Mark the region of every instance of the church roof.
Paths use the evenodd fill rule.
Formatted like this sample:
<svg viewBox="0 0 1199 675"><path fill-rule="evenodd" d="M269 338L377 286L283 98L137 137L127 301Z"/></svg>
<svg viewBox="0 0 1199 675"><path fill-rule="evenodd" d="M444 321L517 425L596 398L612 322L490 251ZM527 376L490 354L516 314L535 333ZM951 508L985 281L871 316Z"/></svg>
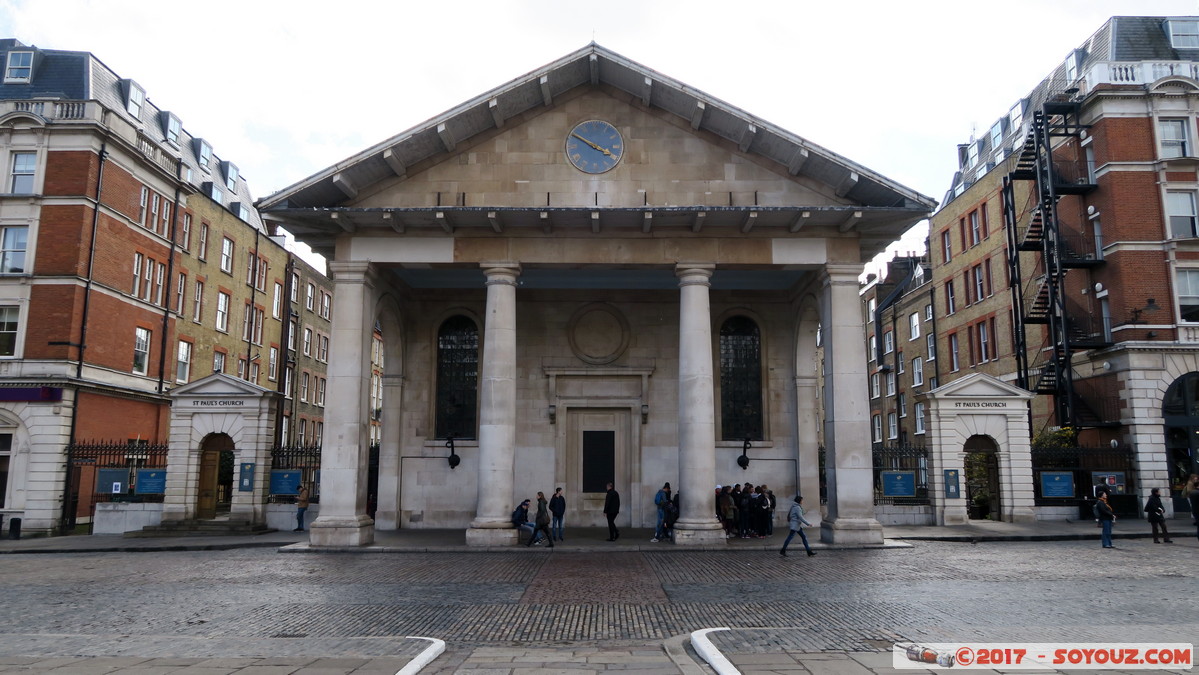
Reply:
<svg viewBox="0 0 1199 675"><path fill-rule="evenodd" d="M733 143L743 153L773 161L782 175L801 176L833 186L845 207L809 206L804 214L805 223L845 225L842 232L856 225L880 225L874 237L888 241L928 214L936 202L861 165L727 103L593 43L485 93L258 201L263 213L275 212L295 227L315 233L321 220L327 227L330 210L335 213L367 186L406 175L410 169L446 158L477 135L504 128L506 121L552 106L555 99L580 86L603 86L624 92L648 108L662 109L687 121L693 130L707 132ZM754 223L790 224L794 233L798 216L793 213L773 214L771 209L730 208L728 215L707 207L706 212L741 224L752 209ZM496 209L459 209L452 215L460 222L496 227ZM391 213L415 226L437 222L433 214L421 209L393 209ZM513 224L545 218L533 209L517 209L497 215ZM347 209L345 220L382 218L377 209ZM626 215L609 208L604 215L639 222L651 207ZM558 209L558 217L587 223L591 216L586 208L575 214ZM679 207L670 207L661 214L670 217ZM688 222L694 214L673 214Z"/></svg>

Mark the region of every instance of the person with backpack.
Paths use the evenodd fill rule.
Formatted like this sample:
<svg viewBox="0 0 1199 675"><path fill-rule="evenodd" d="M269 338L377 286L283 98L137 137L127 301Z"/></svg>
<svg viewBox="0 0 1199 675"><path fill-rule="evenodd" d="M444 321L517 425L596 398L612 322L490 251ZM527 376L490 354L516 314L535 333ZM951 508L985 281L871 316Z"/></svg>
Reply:
<svg viewBox="0 0 1199 675"><path fill-rule="evenodd" d="M666 482L662 488L656 494L654 500L657 511L657 519L654 536L650 541L655 544L666 537L665 529L666 511L666 505L670 503L671 499L671 490L670 483Z"/></svg>

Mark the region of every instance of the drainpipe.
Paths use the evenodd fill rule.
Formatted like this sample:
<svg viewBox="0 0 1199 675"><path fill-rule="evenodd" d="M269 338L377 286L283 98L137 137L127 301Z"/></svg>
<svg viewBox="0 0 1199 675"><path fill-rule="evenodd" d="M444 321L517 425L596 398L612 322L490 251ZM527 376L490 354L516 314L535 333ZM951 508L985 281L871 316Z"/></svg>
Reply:
<svg viewBox="0 0 1199 675"><path fill-rule="evenodd" d="M173 267L177 248L177 228L180 217L179 213L183 162L179 160L176 167L176 182L173 206L173 213L169 237L171 242L170 253L167 264L165 292L162 321L162 328L160 332L160 361L158 372L157 392L161 395L164 391L165 371L168 359L167 344L167 335L173 295L172 286L174 279Z"/></svg>
<svg viewBox="0 0 1199 675"><path fill-rule="evenodd" d="M294 276L295 257L292 252L285 249L287 256L282 304L286 310L282 315L283 324L281 332L280 349L280 358L276 365L281 369L276 372L277 382L277 391L284 395L280 400L275 420L274 439L275 444L280 444L284 419L283 411L287 401L286 370L289 359L289 346L292 314L291 295Z"/></svg>
<svg viewBox="0 0 1199 675"><path fill-rule="evenodd" d="M78 359L76 367L74 391L75 395L72 407L66 458L60 527L60 533L65 534L74 521L72 494L73 483L72 479L74 451L79 413L82 372L85 356L91 290L93 283L94 262L105 165L107 157L107 137L102 143L99 153L99 160L95 192L91 236L89 241L88 260L78 344L72 345L77 348ZM101 119L102 126L106 121L107 111Z"/></svg>
<svg viewBox="0 0 1199 675"><path fill-rule="evenodd" d="M256 296L256 285L260 275L262 262L259 251L260 239L260 230L255 227L255 240L253 256L251 263L252 277L250 281L250 298L247 323L248 333L246 337L247 346L246 359L246 369L243 377L249 382L252 365L256 319L257 318L255 306Z"/></svg>

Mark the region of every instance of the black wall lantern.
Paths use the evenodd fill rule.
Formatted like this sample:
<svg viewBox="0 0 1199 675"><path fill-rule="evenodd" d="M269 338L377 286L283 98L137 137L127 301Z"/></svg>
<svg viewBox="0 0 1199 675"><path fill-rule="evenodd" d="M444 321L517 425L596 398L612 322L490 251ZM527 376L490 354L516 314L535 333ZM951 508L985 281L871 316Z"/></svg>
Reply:
<svg viewBox="0 0 1199 675"><path fill-rule="evenodd" d="M461 462L461 458L456 454L453 434L452 433L448 435L445 445L450 450L450 454L447 459L449 466L453 471Z"/></svg>
<svg viewBox="0 0 1199 675"><path fill-rule="evenodd" d="M742 455L737 458L737 463L743 470L747 470L750 460L747 455L747 452L752 446L751 440L748 436L743 443L743 450Z"/></svg>

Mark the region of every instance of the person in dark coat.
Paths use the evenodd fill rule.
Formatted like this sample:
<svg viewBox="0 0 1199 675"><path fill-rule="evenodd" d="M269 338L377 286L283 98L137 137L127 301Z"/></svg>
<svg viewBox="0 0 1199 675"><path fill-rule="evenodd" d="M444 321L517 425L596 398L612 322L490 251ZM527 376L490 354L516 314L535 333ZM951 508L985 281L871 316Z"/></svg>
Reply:
<svg viewBox="0 0 1199 675"><path fill-rule="evenodd" d="M1188 487L1189 492L1187 493L1191 508L1192 516L1195 520L1197 538L1199 535L1199 475L1192 474Z"/></svg>
<svg viewBox="0 0 1199 675"><path fill-rule="evenodd" d="M619 531L615 525L615 521L620 509L620 498L618 493L614 488L614 483L608 483L603 510L607 520L609 532L609 537L607 541L616 541L619 537Z"/></svg>
<svg viewBox="0 0 1199 675"><path fill-rule="evenodd" d="M551 531L553 538L559 541L564 541L563 530L563 522L566 505L561 486L559 487L549 501L549 509L552 517L551 522Z"/></svg>
<svg viewBox="0 0 1199 675"><path fill-rule="evenodd" d="M1154 539L1154 543L1160 543L1158 530L1160 529L1166 543L1173 543L1169 535L1166 525L1164 507L1160 496L1160 492L1159 488L1153 488L1144 510L1147 514L1147 518L1151 526Z"/></svg>
<svg viewBox="0 0 1199 675"><path fill-rule="evenodd" d="M540 533L543 534L550 548L554 547L553 539L550 532L550 517L546 499L543 492L538 491L537 495L538 499L534 534L526 546L532 546L535 541L539 541L536 534Z"/></svg>

